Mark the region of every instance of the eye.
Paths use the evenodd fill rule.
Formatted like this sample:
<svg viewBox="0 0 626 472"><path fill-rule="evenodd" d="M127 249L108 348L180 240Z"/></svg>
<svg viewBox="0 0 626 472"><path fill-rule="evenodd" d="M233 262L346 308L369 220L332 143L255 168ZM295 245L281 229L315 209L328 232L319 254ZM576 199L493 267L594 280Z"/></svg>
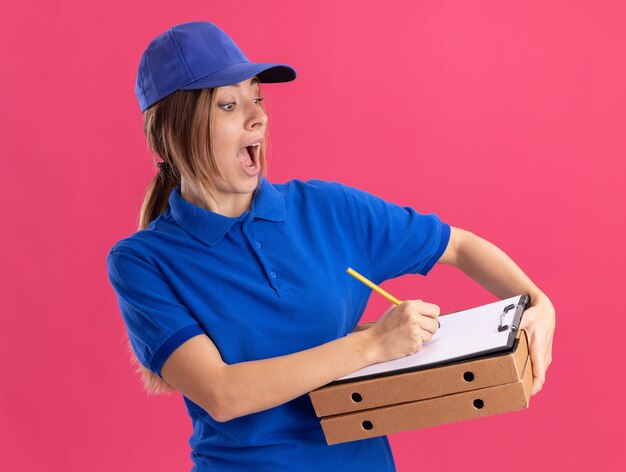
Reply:
<svg viewBox="0 0 626 472"><path fill-rule="evenodd" d="M226 111L233 111L235 104L235 102L230 102L225 104L221 104L218 106ZM257 99L252 99L259 104L265 99L263 98L255 98ZM229 107L231 108L226 108Z"/></svg>
<svg viewBox="0 0 626 472"><path fill-rule="evenodd" d="M235 104L233 103L226 103L228 104L223 104L219 105L221 108L227 111L232 111ZM227 107L232 107L230 108L225 108Z"/></svg>

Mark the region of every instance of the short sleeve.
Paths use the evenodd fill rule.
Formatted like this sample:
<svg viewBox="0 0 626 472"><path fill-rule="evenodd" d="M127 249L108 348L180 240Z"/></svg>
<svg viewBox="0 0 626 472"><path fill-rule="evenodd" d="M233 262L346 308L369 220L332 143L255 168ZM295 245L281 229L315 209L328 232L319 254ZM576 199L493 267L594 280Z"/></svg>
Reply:
<svg viewBox="0 0 626 472"><path fill-rule="evenodd" d="M443 223L435 213L422 214L410 207L397 205L367 192L350 186L344 185L355 223L361 235L365 253L370 263L370 267L376 283L411 273L426 275L446 250L450 237L450 225Z"/></svg>
<svg viewBox="0 0 626 472"><path fill-rule="evenodd" d="M159 269L154 264L128 252L113 248L107 258L107 269L110 282L116 293L122 317L125 323L132 348L142 365L160 376L161 368L171 353L188 339L205 332L188 310L177 300L177 296Z"/></svg>

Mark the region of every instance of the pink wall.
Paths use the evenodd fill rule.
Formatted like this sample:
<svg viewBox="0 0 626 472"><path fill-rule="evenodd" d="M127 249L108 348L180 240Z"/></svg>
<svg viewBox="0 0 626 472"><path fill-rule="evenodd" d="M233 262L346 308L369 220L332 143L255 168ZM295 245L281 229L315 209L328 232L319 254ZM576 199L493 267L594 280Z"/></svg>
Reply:
<svg viewBox="0 0 626 472"><path fill-rule="evenodd" d="M623 470L624 367L626 321L620 301L624 282L626 74L626 8L622 1L546 1L344 2L238 1L236 10L229 2L184 1L88 2L5 2L0 18L2 179L0 209L4 221L0 235L1 298L0 471L189 470L189 423L181 397L146 397L128 363L124 327L106 274L105 257L114 242L134 232L142 193L155 170L145 146L134 85L139 58L150 39L174 24L201 19L212 21L227 31L253 61L284 62L297 68L296 82L265 86L271 129L268 177L275 182L313 178L342 181L422 212L435 212L449 224L472 231L504 249L554 302L558 321L552 362L544 388L524 411L390 436L399 471L428 470ZM443 313L493 301L495 297L454 268L437 266L428 277L403 277L383 284L399 298L420 298L440 305ZM364 318L373 320L388 304L374 295Z"/></svg>

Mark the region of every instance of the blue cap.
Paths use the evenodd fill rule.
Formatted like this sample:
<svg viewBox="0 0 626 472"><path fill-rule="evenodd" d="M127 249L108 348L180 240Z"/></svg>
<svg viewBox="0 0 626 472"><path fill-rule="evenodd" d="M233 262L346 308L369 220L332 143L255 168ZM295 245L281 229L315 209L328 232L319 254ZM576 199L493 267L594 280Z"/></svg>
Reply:
<svg viewBox="0 0 626 472"><path fill-rule="evenodd" d="M152 40L143 54L140 61L135 90L142 112L160 100L180 89L185 90L208 88L229 85L246 80L256 75L260 82L271 83L293 81L296 77L296 71L288 65L268 63L251 63L230 37L218 27L206 21L198 21L176 25Z"/></svg>

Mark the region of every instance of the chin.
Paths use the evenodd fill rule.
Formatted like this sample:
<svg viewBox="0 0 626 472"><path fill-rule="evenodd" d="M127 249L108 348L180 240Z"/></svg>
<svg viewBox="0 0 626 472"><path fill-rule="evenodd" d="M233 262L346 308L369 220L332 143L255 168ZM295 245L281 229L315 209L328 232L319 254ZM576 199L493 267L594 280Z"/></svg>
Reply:
<svg viewBox="0 0 626 472"><path fill-rule="evenodd" d="M255 176L255 177L248 178L246 182L238 186L242 193L250 193L255 191L258 186L259 180L259 176Z"/></svg>

